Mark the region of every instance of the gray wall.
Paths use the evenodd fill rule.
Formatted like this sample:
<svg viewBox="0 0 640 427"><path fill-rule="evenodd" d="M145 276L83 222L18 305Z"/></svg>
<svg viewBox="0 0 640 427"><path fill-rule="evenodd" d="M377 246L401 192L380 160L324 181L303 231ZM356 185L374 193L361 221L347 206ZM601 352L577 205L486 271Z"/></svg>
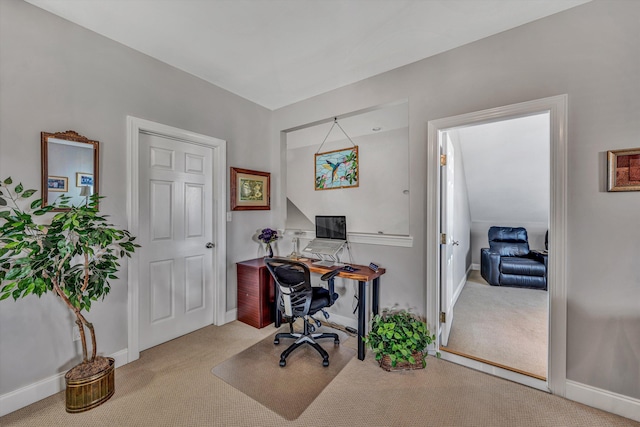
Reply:
<svg viewBox="0 0 640 427"><path fill-rule="evenodd" d="M228 140L227 153L229 165L268 171L269 146L258 143L269 136L271 112L248 101L19 0L0 0L0 177L12 176L31 188L40 188L40 133L72 130L100 142L101 194L108 197L101 204L101 211L110 214L114 223L126 226L126 116L130 115ZM35 296L14 302L7 300L0 303L0 395L62 372L81 361L81 353L71 340L73 321L69 311L50 294L39 300ZM111 293L105 301L94 304L88 317L96 326L99 352L109 355L127 348L127 280L113 281ZM255 257L258 245L250 239L255 230L271 224L271 212L234 213L234 219L227 227L228 309L235 308L236 295L235 262ZM126 264L118 277L127 278Z"/></svg>
<svg viewBox="0 0 640 427"><path fill-rule="evenodd" d="M569 96L567 275L568 306L567 375L570 380L640 399L640 335L637 328L640 323L640 228L638 218L640 199L637 193L615 194L605 192L607 150L637 147L640 130L640 51L640 1L595 1L570 10L310 99L275 111L273 146L274 171L286 165L279 131L407 97L409 101L410 234L414 237L414 248L400 248L365 245L354 247L354 260L362 264L378 258L388 270L381 284L381 305L419 305L424 310L425 286L437 286L426 282L425 260L429 255L425 249L427 150L427 121L561 94ZM280 223L284 223L285 211L283 176L275 176L275 210Z"/></svg>
<svg viewBox="0 0 640 427"><path fill-rule="evenodd" d="M640 335L637 328L640 321L640 238L638 193L612 194L605 191L607 149L637 147L640 130L640 62L638 44L640 37L640 1L596 1L451 51L270 113L256 105L17 0L0 0L0 176L14 175L30 187L39 188L39 132L71 129L101 142L101 193L109 197L102 208L119 224L126 224L125 203L125 115L132 115L228 140L228 165L273 172L272 212L236 212L228 226L228 310L235 307L235 262L257 256L257 245L250 240L254 231L265 226L284 226L286 208L284 169L286 155L279 131L405 98L409 99L410 234L415 238L413 248L352 244L353 260L363 264L375 259L389 269L382 281L381 302L384 307L396 302L423 310L426 283L425 251L427 126L429 120L565 93L569 95L568 277L568 376L571 380L640 399ZM70 313L50 296L39 302L35 297L16 302L0 302L0 395L61 372L78 361L78 351L72 351ZM97 328L100 350L107 354L126 348L126 282L118 281L107 301L96 305L90 315ZM273 144L261 144L270 131ZM348 313L350 302L340 309Z"/></svg>

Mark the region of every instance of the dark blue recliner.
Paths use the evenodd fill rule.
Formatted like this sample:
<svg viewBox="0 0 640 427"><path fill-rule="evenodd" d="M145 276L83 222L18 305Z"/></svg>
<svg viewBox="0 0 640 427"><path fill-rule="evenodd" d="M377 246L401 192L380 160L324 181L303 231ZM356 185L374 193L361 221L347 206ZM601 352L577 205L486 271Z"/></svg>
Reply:
<svg viewBox="0 0 640 427"><path fill-rule="evenodd" d="M488 235L490 247L481 249L481 276L491 285L530 288L547 290L547 256L537 252L530 251L526 229L521 227L498 227L494 226L489 229Z"/></svg>

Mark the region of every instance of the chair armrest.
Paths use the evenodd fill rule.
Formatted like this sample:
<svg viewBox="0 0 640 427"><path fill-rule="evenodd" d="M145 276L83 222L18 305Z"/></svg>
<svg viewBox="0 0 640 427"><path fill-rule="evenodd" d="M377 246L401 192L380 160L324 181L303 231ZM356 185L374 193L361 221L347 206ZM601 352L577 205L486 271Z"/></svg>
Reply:
<svg viewBox="0 0 640 427"><path fill-rule="evenodd" d="M537 261L541 263L544 263L546 267L547 266L548 260L548 255L536 250L534 250L529 253L528 257Z"/></svg>
<svg viewBox="0 0 640 427"><path fill-rule="evenodd" d="M499 281L500 275L500 261L501 255L497 252L493 252L488 248L481 248L481 274L484 279L490 284L496 286L500 285Z"/></svg>
<svg viewBox="0 0 640 427"><path fill-rule="evenodd" d="M340 273L340 270L339 269L335 269L335 270L330 271L322 275L321 278L322 281L328 281L333 278Z"/></svg>
<svg viewBox="0 0 640 427"><path fill-rule="evenodd" d="M328 289L330 297L330 302L329 307L338 299L339 295L335 291L334 278L340 273L340 269L336 269L322 275L321 278L322 281L326 281L328 285Z"/></svg>

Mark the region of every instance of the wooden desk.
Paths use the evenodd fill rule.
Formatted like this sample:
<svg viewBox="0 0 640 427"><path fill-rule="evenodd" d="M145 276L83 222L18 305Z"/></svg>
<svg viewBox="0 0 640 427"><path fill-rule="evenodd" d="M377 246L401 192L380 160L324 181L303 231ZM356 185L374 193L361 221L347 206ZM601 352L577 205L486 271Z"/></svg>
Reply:
<svg viewBox="0 0 640 427"><path fill-rule="evenodd" d="M352 272L342 271L336 276L358 281L358 326L357 330L358 350L358 360L364 360L365 356L365 344L363 339L366 334L366 323L367 309L366 286L370 281L372 285L372 305L371 309L374 315L379 314L379 293L380 277L387 271L383 268L379 268L376 273L367 266L351 264L347 264L359 270ZM342 267L326 267L313 265L317 260L302 261L309 267L310 271L314 273L323 274L338 269Z"/></svg>
<svg viewBox="0 0 640 427"><path fill-rule="evenodd" d="M366 325L367 307L366 288L368 283L372 283L372 305L371 310L375 316L379 311L379 294L380 278L386 271L383 267L376 272L372 271L368 266L348 264L359 270L352 272L342 271L336 276L344 278L358 281L358 326L357 330L358 360L364 360L365 356L365 344L363 339L366 334ZM340 268L342 267L326 267L313 265L317 260L310 259L305 261L299 260L306 264L312 273L323 274ZM246 261L237 264L259 269L258 277L263 277L264 271L268 272L262 258ZM277 306L277 301L275 301L276 307L273 308L275 315L275 326L280 327L280 318ZM240 300L244 296L238 291L238 308L239 314L241 305L244 307L246 304ZM270 294L274 294L262 292L263 295ZM240 290L240 276L238 287ZM243 284L243 289L247 288Z"/></svg>

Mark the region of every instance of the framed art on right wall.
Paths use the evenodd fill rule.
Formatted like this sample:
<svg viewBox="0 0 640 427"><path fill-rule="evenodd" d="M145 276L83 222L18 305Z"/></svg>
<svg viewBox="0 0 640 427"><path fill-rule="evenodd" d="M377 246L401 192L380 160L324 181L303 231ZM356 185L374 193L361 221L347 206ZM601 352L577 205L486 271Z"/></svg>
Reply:
<svg viewBox="0 0 640 427"><path fill-rule="evenodd" d="M630 191L640 191L640 148L633 149L613 150L607 152L608 162L608 185L607 190L611 192Z"/></svg>

